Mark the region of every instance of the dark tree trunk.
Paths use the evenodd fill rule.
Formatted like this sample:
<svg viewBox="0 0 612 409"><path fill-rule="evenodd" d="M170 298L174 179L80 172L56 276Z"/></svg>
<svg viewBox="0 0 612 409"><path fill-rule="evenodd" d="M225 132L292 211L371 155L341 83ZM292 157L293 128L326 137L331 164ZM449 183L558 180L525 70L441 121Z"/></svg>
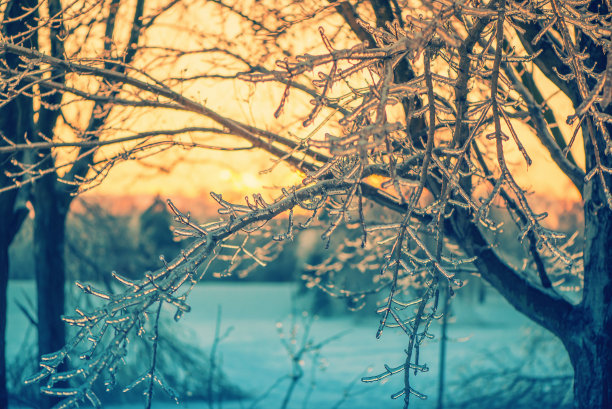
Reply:
<svg viewBox="0 0 612 409"><path fill-rule="evenodd" d="M596 331L592 331L593 328L586 328L581 334L573 336L566 345L574 371L574 406L578 409L607 409L612 408L612 340L610 324L608 322L608 328L600 328Z"/></svg>
<svg viewBox="0 0 612 409"><path fill-rule="evenodd" d="M606 191L602 184L602 178L608 187L612 186L612 178L605 173L600 179L597 175L585 184L584 199L585 229L584 258L584 277L583 300L577 307L580 319L576 321L573 328L569 328L566 337L561 337L568 351L574 370L574 380L575 406L580 409L612 409L612 211L607 201ZM587 171L596 166L596 154L598 150L600 163L606 167L612 166L612 157L605 154L605 140L601 132L594 126L584 126L583 131L586 136L590 132L595 132L595 138L585 137L586 165ZM608 127L608 131L612 131L612 127Z"/></svg>
<svg viewBox="0 0 612 409"><path fill-rule="evenodd" d="M0 408L6 408L8 404L8 393L6 387L6 364L5 347L7 303L7 290L9 267L8 249L15 235L20 228L27 211L23 209L16 211L15 206L18 190L14 189L0 193ZM21 94L0 108L0 131L4 137L15 143L23 143L25 134L33 135L32 108L31 100ZM23 15L24 11L20 6L27 7L33 7L36 3L31 1L27 2L10 1L5 6L0 28L2 35L8 38L18 36L24 31L29 30L28 25L35 26L34 13L29 17L19 21L19 17ZM10 187L15 183L6 173L19 170L13 165L12 160L23 161L23 153L5 153L0 155L0 188ZM9 54L2 54L2 63L11 68L15 68L20 64L20 60L17 56ZM31 46L36 42L30 36L23 40L24 46ZM5 146L7 142L0 138L0 146Z"/></svg>
<svg viewBox="0 0 612 409"><path fill-rule="evenodd" d="M50 208L56 204L52 201L35 207L36 214L34 232L34 253L37 283L39 350L40 355L56 351L63 347L65 339L64 323L60 318L63 313L65 296L64 292L65 278L63 254L65 230L64 226L65 214ZM41 207L47 207L47 211L41 211Z"/></svg>
<svg viewBox="0 0 612 409"><path fill-rule="evenodd" d="M576 328L578 335L570 338L565 344L575 371L574 380L575 406L580 409L593 408L612 409L612 208L612 199L609 195L612 184L612 176L603 170L585 183L583 192L585 228L584 257L584 276L583 299L578 307L582 317L581 328ZM585 166L587 173L599 165L609 169L612 165L612 155L601 127L605 127L609 136L612 132L612 124L604 122L599 125L589 117L583 124L582 131L584 136ZM589 52L585 65L593 68L596 73L603 73L610 64L602 46L593 43L591 39L585 36L580 41L580 47ZM587 6L590 12L607 15L609 3L601 0L594 0ZM612 115L612 105L600 106L607 115ZM595 88L595 78L586 76L589 88Z"/></svg>
<svg viewBox="0 0 612 409"><path fill-rule="evenodd" d="M68 210L64 192L57 192L56 176L52 174L35 182L33 192L33 202L35 214L34 223L34 253L37 289L38 327L38 343L39 355L47 354L61 349L65 343L65 326L61 318L64 312L65 294L65 265L64 261L65 223ZM56 402L54 399L45 399L42 407L47 407Z"/></svg>

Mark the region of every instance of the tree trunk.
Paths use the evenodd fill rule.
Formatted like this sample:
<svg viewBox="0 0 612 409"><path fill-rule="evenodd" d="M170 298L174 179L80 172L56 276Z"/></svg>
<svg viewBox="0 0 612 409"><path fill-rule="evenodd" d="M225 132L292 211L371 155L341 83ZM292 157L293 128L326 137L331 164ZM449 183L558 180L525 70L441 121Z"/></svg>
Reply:
<svg viewBox="0 0 612 409"><path fill-rule="evenodd" d="M612 186L612 176L604 170L585 183L583 192L585 228L584 237L584 274L583 299L577 307L579 317L567 331L568 335L562 339L568 351L574 370L575 407L579 409L612 409L612 213L609 190ZM612 166L612 157L607 150L606 138L602 129L588 117L582 127L585 152L585 166L587 173L599 165L608 169ZM594 48L591 52L591 60L589 66L595 64L596 71L603 71L606 61L602 52L596 53ZM612 126L604 123L608 133L612 133ZM608 106L605 112L612 115L612 106Z"/></svg>
<svg viewBox="0 0 612 409"><path fill-rule="evenodd" d="M595 332L588 323L584 331L575 336L565 344L574 370L574 408L579 409L607 409L612 408L612 328L608 319L607 328L601 327Z"/></svg>
<svg viewBox="0 0 612 409"><path fill-rule="evenodd" d="M612 210L606 205L604 189L598 181L587 183L585 199L585 238L584 261L584 290L583 300L578 307L581 319L576 321L574 327L569 329L567 339L562 339L568 351L574 370L575 407L579 409L612 409ZM609 162L603 164L609 167Z"/></svg>
<svg viewBox="0 0 612 409"><path fill-rule="evenodd" d="M18 190L14 189L0 193L0 408L6 408L8 404L8 393L6 387L6 363L5 348L7 301L7 288L9 272L9 266L8 249L15 235L19 230L24 219L28 212L25 208L15 209L17 198ZM31 103L25 96L20 96L0 107L0 131L2 135L15 143L23 143L25 134L31 134L32 127L31 118ZM0 188L11 186L15 183L6 173L20 170L10 161L13 159L18 161L22 160L22 152L13 154L0 154ZM2 21L0 27L5 35L17 35L18 31L14 30L13 24ZM9 19L14 18L15 8L12 1L6 8L4 18ZM5 62L12 67L19 63L15 56L5 56ZM6 142L0 138L0 146L5 146Z"/></svg>
<svg viewBox="0 0 612 409"><path fill-rule="evenodd" d="M33 202L35 214L34 223L34 252L37 288L38 330L38 349L39 355L47 354L61 349L65 343L65 327L61 317L64 313L65 293L65 265L64 261L65 223L68 209L63 193L56 190L57 183L53 174L36 181L34 187ZM54 399L45 399L41 406L47 407L56 402Z"/></svg>

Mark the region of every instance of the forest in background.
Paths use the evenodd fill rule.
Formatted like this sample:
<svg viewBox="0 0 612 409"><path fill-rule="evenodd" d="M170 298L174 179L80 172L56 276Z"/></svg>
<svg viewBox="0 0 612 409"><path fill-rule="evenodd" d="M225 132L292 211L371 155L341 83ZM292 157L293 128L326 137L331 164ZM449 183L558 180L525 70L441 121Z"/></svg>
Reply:
<svg viewBox="0 0 612 409"><path fill-rule="evenodd" d="M67 260L67 276L70 281L83 280L98 282L109 282L111 272L116 271L132 278L159 267L159 256L163 255L167 260L176 257L183 245L178 238L173 235L174 223L166 201L159 196L149 195L102 196L93 194L75 200L68 217L66 254ZM299 280L305 264L314 264L324 258L327 251L318 239L309 234L309 239L284 243L281 249L270 264L235 276L212 277L225 280L285 282ZM575 237L572 246L580 248L582 244L583 220L579 204L571 201L566 202L545 197L534 198L535 206L547 210L551 216L546 220L550 227ZM34 263L31 256L32 246L32 219L28 218L10 248L11 261L10 279L34 279ZM521 254L522 246L515 239L517 232L511 220L501 220L507 226L496 239L508 259L518 263L517 254ZM185 208L195 209L194 220L209 221L215 218L215 206L201 206L202 198L179 197L171 199ZM303 249L298 251L298 241ZM502 211L496 216L504 217ZM334 240L336 246L340 243Z"/></svg>

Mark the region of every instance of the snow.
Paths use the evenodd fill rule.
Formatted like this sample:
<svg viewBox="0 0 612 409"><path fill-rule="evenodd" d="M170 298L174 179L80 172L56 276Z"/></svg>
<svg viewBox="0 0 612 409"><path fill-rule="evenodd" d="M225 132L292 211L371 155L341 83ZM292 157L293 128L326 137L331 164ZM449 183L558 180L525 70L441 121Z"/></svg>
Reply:
<svg viewBox="0 0 612 409"><path fill-rule="evenodd" d="M300 312L306 301L296 302L296 284L244 283L235 284L207 283L196 288L188 300L193 309L176 324L176 334L209 353L213 342L218 308L222 311L221 333L231 326L233 331L218 346L222 370L230 381L237 385L252 398L259 397L282 376L291 373L291 360L281 341L277 327L279 321L285 336L291 329L290 314L294 311L294 322L303 324L305 319ZM344 334L323 346L316 362L314 385L312 390L312 355L304 356L304 374L293 395L288 408L333 408L348 393L340 408L402 408L402 402L390 400L390 395L403 388L403 374L390 377L383 383L364 384L358 380L363 376L384 372L384 363L394 367L404 362L407 337L398 330L387 329L378 341L375 336L379 318L374 312L363 312L358 314L315 319L309 337L316 343L338 334ZM448 385L458 384L464 376L477 368L489 368L497 366L486 356L494 356L503 362L525 355L533 332L542 332L498 296L489 296L485 305L458 299L452 304L456 322L450 325L446 372ZM17 354L30 325L15 302L27 296L34 299L34 283L29 281L11 281L9 285L7 343L8 362ZM428 409L436 406L439 343L437 338L426 343L421 350L421 362L426 362L431 371L412 377L415 389L429 396L427 400L411 399L411 407ZM288 385L286 379L257 404L257 408L280 407ZM567 357L559 343L551 339L550 343L556 364L567 362ZM253 399L243 401L223 402L222 407L228 409L249 408ZM208 407L206 402L183 400L179 405L183 408ZM173 403L155 402L153 407L161 409L178 407ZM115 409L129 409L143 406L139 405L105 405ZM541 365L536 370L545 374L553 369ZM300 347L302 332L299 328L295 347ZM439 327L434 327L434 333L439 335Z"/></svg>

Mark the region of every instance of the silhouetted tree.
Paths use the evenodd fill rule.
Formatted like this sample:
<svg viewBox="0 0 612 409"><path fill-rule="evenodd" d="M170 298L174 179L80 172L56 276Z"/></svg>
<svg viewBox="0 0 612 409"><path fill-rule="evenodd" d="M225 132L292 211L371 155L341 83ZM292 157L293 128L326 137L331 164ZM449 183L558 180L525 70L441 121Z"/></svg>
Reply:
<svg viewBox="0 0 612 409"><path fill-rule="evenodd" d="M2 93L0 104L0 199L3 223L0 232L0 328L1 332L0 359L0 406L6 403L4 343L8 270L7 249L23 218L24 211L14 209L19 190L32 203L34 210L34 257L37 287L38 329L38 348L41 355L57 350L65 343L65 331L63 322L65 271L64 251L66 218L72 201L87 180L97 180L117 161L135 154L122 149L117 155L109 155L100 159L95 156L101 143L100 138L107 126L113 109L103 98L92 100L94 104L71 111L66 106L75 100L66 101L63 90L72 86L71 78L62 67L44 67L42 61L28 62L4 46L10 44L36 52L43 52L54 58L67 59L70 55L90 53L97 47L96 57L102 59L104 67L120 75L125 72L126 64L132 63L139 46L140 36L155 18L143 20L144 1L140 0L130 9L131 21L120 28L116 21L121 1L102 2L89 6L52 0L43 3L32 0L8 0L1 3L2 44L0 66ZM52 147L70 132L76 139L68 158L59 157ZM118 94L121 84L104 81L98 84L96 95L111 98ZM31 76L20 74L32 71L44 76L49 86L33 81ZM117 49L120 45L116 38L126 35L122 50ZM91 36L91 30L103 30L104 36ZM137 149L142 150L147 148L141 144ZM88 116L85 123L81 115Z"/></svg>

